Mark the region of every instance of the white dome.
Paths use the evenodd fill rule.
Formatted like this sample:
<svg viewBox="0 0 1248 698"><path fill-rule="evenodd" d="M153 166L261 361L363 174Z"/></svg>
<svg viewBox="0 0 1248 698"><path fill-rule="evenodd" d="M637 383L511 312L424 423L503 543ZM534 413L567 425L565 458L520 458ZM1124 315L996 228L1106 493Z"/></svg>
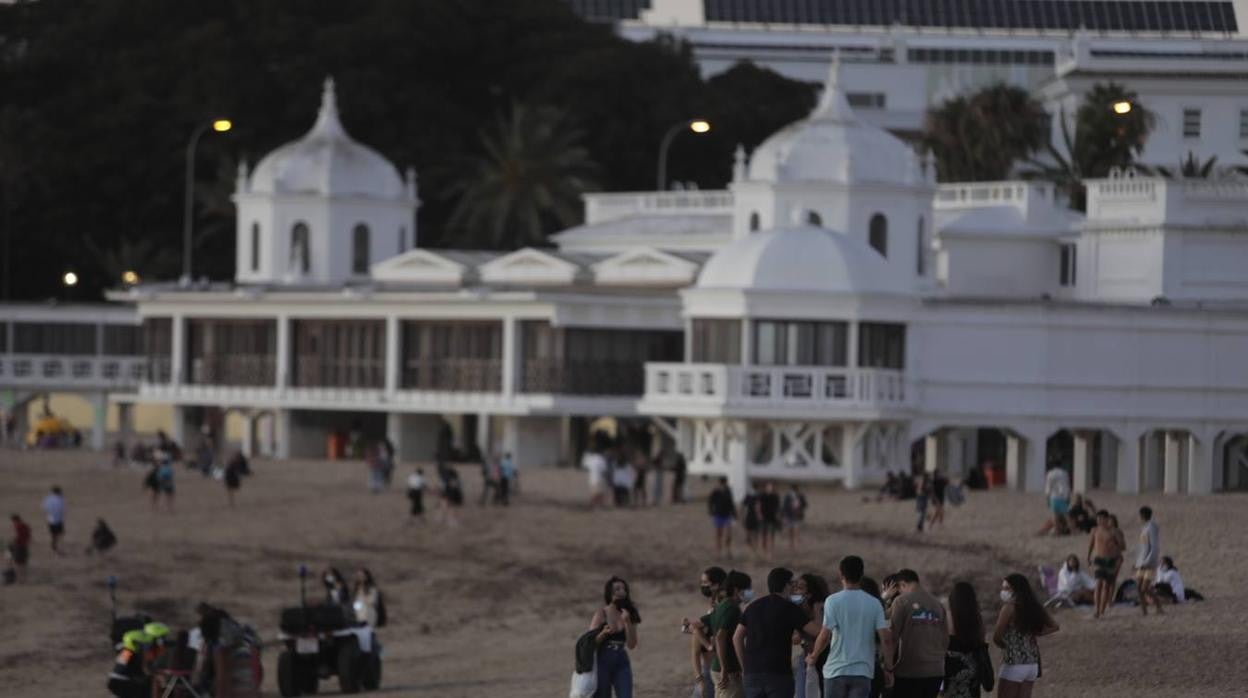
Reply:
<svg viewBox="0 0 1248 698"><path fill-rule="evenodd" d="M695 287L701 289L729 289L766 292L807 292L845 294L904 294L911 291L909 279L903 277L874 250L840 233L808 225L757 232L735 241L712 256L703 267Z"/></svg>
<svg viewBox="0 0 1248 698"><path fill-rule="evenodd" d="M344 130L339 119L332 78L325 81L322 103L315 124L303 138L277 148L259 162L250 179L250 192L266 194L310 194L322 196L352 195L378 199L406 199L406 189L398 171L388 160L376 151L353 140Z"/></svg>
<svg viewBox="0 0 1248 698"><path fill-rule="evenodd" d="M835 61L818 105L806 119L786 126L759 145L751 157L748 170L749 180L771 182L823 182L856 183L864 182L914 184L922 181L919 159L911 147L882 129L858 121L839 84L839 61Z"/></svg>

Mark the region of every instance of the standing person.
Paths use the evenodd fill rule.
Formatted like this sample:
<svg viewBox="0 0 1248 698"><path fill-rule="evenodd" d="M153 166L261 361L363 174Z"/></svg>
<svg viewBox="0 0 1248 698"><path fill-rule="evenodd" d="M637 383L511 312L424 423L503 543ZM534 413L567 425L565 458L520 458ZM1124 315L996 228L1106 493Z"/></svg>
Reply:
<svg viewBox="0 0 1248 698"><path fill-rule="evenodd" d="M16 579L20 579L24 575L29 558L29 552L32 534L30 526L17 513L11 514L11 520L14 532L12 541L9 547L9 552L13 562Z"/></svg>
<svg viewBox="0 0 1248 698"><path fill-rule="evenodd" d="M457 526L457 520L456 509L463 505L464 497L462 486L457 470L452 466L444 464L438 472L441 483L441 497L440 502L442 521L449 527L453 528Z"/></svg>
<svg viewBox="0 0 1248 698"><path fill-rule="evenodd" d="M644 453L639 450L634 455L632 459L633 470L635 474L632 490L632 503L634 507L639 506L643 507L648 504L647 497L647 476L649 469L649 463Z"/></svg>
<svg viewBox="0 0 1248 698"><path fill-rule="evenodd" d="M587 472L590 497L590 509L605 505L606 491L607 484L606 477L608 466L605 458L599 451L592 449L586 451L582 458L581 465Z"/></svg>
<svg viewBox="0 0 1248 698"><path fill-rule="evenodd" d="M114 468L121 466L126 464L126 447L124 441L118 440L114 446L113 459L112 463Z"/></svg>
<svg viewBox="0 0 1248 698"><path fill-rule="evenodd" d="M482 479L482 490L479 502L479 506L485 507L491 500L498 501L497 493L499 485L497 477L497 472L490 460L483 450L480 454L480 467Z"/></svg>
<svg viewBox="0 0 1248 698"><path fill-rule="evenodd" d="M710 631L715 654L711 666L712 676L715 687L715 698L744 698L741 668L733 643L733 637L741 617L741 605L752 600L752 581L747 574L734 570L728 574L719 596L719 600L711 616Z"/></svg>
<svg viewBox="0 0 1248 698"><path fill-rule="evenodd" d="M761 522L761 542L764 555L770 560L773 555L776 536L781 527L780 516L781 500L775 489L775 482L768 481L764 486L763 492L759 498L759 507Z"/></svg>
<svg viewBox="0 0 1248 698"><path fill-rule="evenodd" d="M956 582L948 598L950 624L943 693L943 698L980 698L982 691L993 690L994 679L982 615L973 586L966 582Z"/></svg>
<svg viewBox="0 0 1248 698"><path fill-rule="evenodd" d="M924 530L924 526L927 514L928 505L932 487L930 477L926 472L914 478L915 486L915 496L916 510L918 514L916 531L921 532Z"/></svg>
<svg viewBox="0 0 1248 698"><path fill-rule="evenodd" d="M947 478L940 470L936 470L932 475L931 484L931 495L930 500L931 508L931 512L928 519L929 529L934 529L939 524L943 525L946 492L949 482Z"/></svg>
<svg viewBox="0 0 1248 698"><path fill-rule="evenodd" d="M59 548L59 542L64 533L65 505L63 494L60 486L53 486L50 492L43 500L42 505L51 539L51 549L57 555L64 555Z"/></svg>
<svg viewBox="0 0 1248 698"><path fill-rule="evenodd" d="M800 526L803 522L808 505L807 500L797 483L792 483L790 491L785 494L782 504L782 515L785 528L787 532L791 551L796 552Z"/></svg>
<svg viewBox="0 0 1248 698"><path fill-rule="evenodd" d="M603 594L604 606L595 611L589 626L591 630L601 629L596 638L598 649L596 657L597 688L594 698L611 698L612 694L617 698L633 698L633 678L628 651L636 648L638 644L637 625L642 621L637 608L631 599L629 587L626 581L618 577L613 577L605 584Z"/></svg>
<svg viewBox="0 0 1248 698"><path fill-rule="evenodd" d="M423 520L423 496L425 485L425 481L422 468L416 468L409 476L407 482L407 494L410 504L410 519Z"/></svg>
<svg viewBox="0 0 1248 698"><path fill-rule="evenodd" d="M795 687L791 661L794 633L799 631L816 636L822 626L813 620L791 599L794 575L791 570L784 568L773 568L767 576L768 594L749 604L744 610L733 634L733 649L741 661L745 698L793 698Z"/></svg>
<svg viewBox="0 0 1248 698"><path fill-rule="evenodd" d="M762 518L760 504L760 495L752 482L747 485L747 490L741 504L741 508L747 546L752 552L756 550L756 546L759 542L759 532L762 525Z"/></svg>
<svg viewBox="0 0 1248 698"><path fill-rule="evenodd" d="M617 507L624 507L629 506L635 478L635 472L630 462L620 454L617 450L613 459L614 467L612 474L612 481L614 493L614 502Z"/></svg>
<svg viewBox="0 0 1248 698"><path fill-rule="evenodd" d="M235 495L241 485L241 480L242 474L248 470L246 460L241 451L236 451L226 465L223 478L227 494L229 506L233 508L235 504Z"/></svg>
<svg viewBox="0 0 1248 698"><path fill-rule="evenodd" d="M700 578L699 587L702 596L708 600L711 605L706 614L697 619L684 618L682 622L682 630L691 634L691 658L695 688L701 686L701 695L705 698L711 698L714 693L714 685L711 675L711 662L713 654L713 646L709 632L713 614L718 597L727 577L727 572L718 566L712 566L703 571Z"/></svg>
<svg viewBox="0 0 1248 698"><path fill-rule="evenodd" d="M794 672L795 698L821 698L823 683L822 670L828 654L827 648L817 659L813 666L807 666L806 658L810 653L820 630L824 603L830 594L829 585L823 577L812 573L806 573L795 579L793 591L790 600L801 608L808 618L818 624L814 633L801 632L799 638L800 650L794 662Z"/></svg>
<svg viewBox="0 0 1248 698"><path fill-rule="evenodd" d="M895 677L894 698L937 698L945 672L945 659L948 643L946 614L940 601L922 587L917 573L909 568L897 571L896 580L901 593L893 602L890 623L891 632L897 643L897 658L894 671Z"/></svg>
<svg viewBox="0 0 1248 698"><path fill-rule="evenodd" d="M673 469L672 503L677 504L685 502L685 491L687 472L687 461L680 451L674 450Z"/></svg>
<svg viewBox="0 0 1248 698"><path fill-rule="evenodd" d="M715 536L716 557L722 557L726 554L731 558L732 532L733 521L736 517L736 509L730 485L726 477L721 477L718 486L708 495L708 512L711 517Z"/></svg>
<svg viewBox="0 0 1248 698"><path fill-rule="evenodd" d="M1094 594L1094 618L1100 618L1105 614L1114 596L1116 569L1121 552L1117 536L1110 524L1110 515L1106 510L1100 510L1096 516L1097 524L1090 537L1087 556L1090 567L1092 567L1096 583Z"/></svg>
<svg viewBox="0 0 1248 698"><path fill-rule="evenodd" d="M1026 578L1020 574L1010 574L1002 580L1001 593L1002 607L997 620L993 636L994 645L1003 649L1002 662L999 674L998 698L1030 698L1035 682L1040 677L1041 657L1036 638L1057 632L1059 627L1040 604Z"/></svg>
<svg viewBox="0 0 1248 698"><path fill-rule="evenodd" d="M381 593L377 588L372 573L366 568L360 568L356 573L353 581L352 596L352 609L356 621L377 628L380 624Z"/></svg>
<svg viewBox="0 0 1248 698"><path fill-rule="evenodd" d="M369 471L369 489L371 493L376 494L383 490L385 478L385 461L384 450L380 442L364 447L364 459Z"/></svg>
<svg viewBox="0 0 1248 698"><path fill-rule="evenodd" d="M1045 488L1046 500L1051 517L1039 531L1039 535L1044 535L1051 530L1060 535L1068 534L1070 529L1067 517L1070 506L1070 500L1071 486L1069 474L1059 465L1055 465L1046 473Z"/></svg>
<svg viewBox="0 0 1248 698"><path fill-rule="evenodd" d="M830 648L823 670L824 683L823 698L868 698L875 671L877 637L883 649L886 682L891 677L892 635L881 604L878 600L861 589L865 568L862 558L848 555L839 562L840 579L843 590L828 597L824 602L822 627L810 652L806 658L808 669L816 665L817 658L830 644Z"/></svg>
<svg viewBox="0 0 1248 698"><path fill-rule="evenodd" d="M1157 569L1161 561L1160 550L1159 527L1153 519L1153 510L1147 506L1142 506L1139 510L1139 516L1142 524L1135 566L1136 581L1139 592L1140 605L1143 615L1147 616L1148 602L1152 599L1158 614L1163 614L1161 600L1154 588Z"/></svg>
<svg viewBox="0 0 1248 698"><path fill-rule="evenodd" d="M512 485L516 477L516 470L511 452L505 452L498 463L498 500L504 506L508 506L510 497L512 490Z"/></svg>
<svg viewBox="0 0 1248 698"><path fill-rule="evenodd" d="M383 458L383 476L384 486L388 489L392 482L393 473L396 463L396 449L392 440L387 436L381 440L381 450Z"/></svg>
<svg viewBox="0 0 1248 698"><path fill-rule="evenodd" d="M175 486L174 478L175 474L171 459L166 455L156 468L155 472L157 488L157 494L164 494L167 510L172 514L174 506Z"/></svg>
<svg viewBox="0 0 1248 698"><path fill-rule="evenodd" d="M350 592L344 577L336 567L331 566L326 568L322 574L322 580L326 595L326 604L332 606L350 607Z"/></svg>
<svg viewBox="0 0 1248 698"><path fill-rule="evenodd" d="M664 470L670 468L668 452L666 450L660 454L659 457L652 460L652 465L653 483L651 495L651 500L653 504L657 506L663 504L664 492Z"/></svg>

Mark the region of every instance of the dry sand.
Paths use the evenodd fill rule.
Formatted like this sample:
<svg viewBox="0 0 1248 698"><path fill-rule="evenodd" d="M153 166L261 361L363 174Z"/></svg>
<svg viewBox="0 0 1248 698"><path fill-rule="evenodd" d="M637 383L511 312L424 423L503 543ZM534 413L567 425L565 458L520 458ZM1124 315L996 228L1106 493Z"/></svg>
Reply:
<svg viewBox="0 0 1248 698"><path fill-rule="evenodd" d="M362 464L343 462L257 462L255 476L244 481L237 510L228 510L222 484L179 469L177 513L152 512L140 487L143 473L126 468L113 470L89 453L0 453L0 513L20 512L36 530L31 568L24 584L0 588L0 696L102 696L110 660L106 576L117 574L122 610L140 608L176 625L190 623L193 606L202 599L223 606L271 640L281 607L297 602L297 565L371 568L387 596L391 624L380 632L385 646L385 696L566 696L573 644L600 600L602 584L613 573L629 578L643 616L639 647L632 655L638 696L687 696L687 638L678 633L680 618L704 610L695 585L699 570L710 563L734 564L751 573L760 589L770 564L739 552L734 562L714 560L702 501L707 485L695 481L696 503L633 511L586 511L581 474L565 470L525 471L521 496L509 509L478 509L479 474L463 468L469 503L458 528L408 524L402 488L370 496ZM1224 495L1205 498L1101 495L1095 499L1120 515L1133 541L1137 506L1147 500L1158 513L1164 551L1174 556L1188 584L1206 594L1210 601L1142 619L1136 609L1118 608L1099 623L1082 611L1060 612L1061 633L1042 641L1044 672L1036 696L1248 696L1248 605L1236 587L1248 571L1248 496ZM1045 514L1040 497L1000 492L973 495L967 505L949 510L947 528L923 536L912 533L912 503L867 504L860 495L830 490L812 492L810 520L797 555L784 550L774 562L832 577L835 563L844 554L860 554L875 577L904 565L918 569L929 589L943 595L955 578L974 580L988 614L995 614L999 576L1086 551L1086 539L1031 536ZM38 503L53 482L65 487L69 556L52 558ZM120 536L120 547L105 559L81 554L97 515L106 518ZM275 650L265 648L266 695L274 695Z"/></svg>

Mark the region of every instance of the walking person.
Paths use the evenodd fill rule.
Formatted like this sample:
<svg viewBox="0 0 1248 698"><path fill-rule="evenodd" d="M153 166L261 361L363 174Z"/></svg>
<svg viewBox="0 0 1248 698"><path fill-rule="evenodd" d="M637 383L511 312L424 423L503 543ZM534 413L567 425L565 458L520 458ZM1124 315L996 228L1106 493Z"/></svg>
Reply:
<svg viewBox="0 0 1248 698"><path fill-rule="evenodd" d="M781 502L779 495L776 491L774 482L769 481L765 484L758 504L761 522L761 545L764 556L770 560L773 556L776 537L781 528L780 512Z"/></svg>
<svg viewBox="0 0 1248 698"><path fill-rule="evenodd" d="M1051 531L1058 535L1067 535L1070 531L1070 525L1067 517L1070 507L1071 484L1069 475L1066 470L1059 465L1055 465L1048 470L1045 480L1045 490L1046 500L1051 517L1041 528L1037 534L1044 535Z"/></svg>
<svg viewBox="0 0 1248 698"><path fill-rule="evenodd" d="M1015 573L1003 578L1000 592L1002 605L993 634L993 643L1003 651L999 677L998 698L1027 698L1031 696L1034 684L1041 674L1041 656L1036 638L1057 632L1060 628L1039 602L1026 577Z"/></svg>
<svg viewBox="0 0 1248 698"><path fill-rule="evenodd" d="M721 477L717 486L708 497L708 512L711 518L715 537L715 547L717 559L726 556L731 559L732 551L732 526L737 514L731 488L726 477Z"/></svg>
<svg viewBox="0 0 1248 698"><path fill-rule="evenodd" d="M788 568L773 568L767 576L768 594L750 603L744 610L733 634L733 649L741 661L745 698L793 698L795 686L791 660L795 631L817 636L821 627L818 621L812 620L792 598L794 575Z"/></svg>
<svg viewBox="0 0 1248 698"><path fill-rule="evenodd" d="M839 569L842 591L828 596L824 603L822 627L806 660L809 671L825 648L830 648L823 670L823 698L869 698L877 655L876 642L877 637L883 649L886 684L891 685L892 634L880 601L861 589L865 566L861 558L856 556L847 556L840 561Z"/></svg>
<svg viewBox="0 0 1248 698"><path fill-rule="evenodd" d="M13 529L13 538L10 543L8 551L13 563L15 581L23 578L29 559L29 555L32 533L30 526L18 514L14 513L10 516Z"/></svg>
<svg viewBox="0 0 1248 698"><path fill-rule="evenodd" d="M995 681L988 646L985 641L985 630L982 615L973 586L966 582L956 582L950 593L948 601L949 639L945 667L943 698L980 698L981 691L992 692Z"/></svg>
<svg viewBox="0 0 1248 698"><path fill-rule="evenodd" d="M1161 600L1154 588L1157 570L1161 561L1160 548L1159 527L1153 519L1153 510L1147 506L1142 506L1139 510L1139 516L1142 524L1135 566L1136 581L1139 592L1139 601L1143 615L1147 616L1149 599L1153 601L1158 614L1163 614Z"/></svg>
<svg viewBox="0 0 1248 698"><path fill-rule="evenodd" d="M509 506L510 498L517 473L512 456L511 452L504 452L498 463L497 482L498 480L498 501L504 506Z"/></svg>
<svg viewBox="0 0 1248 698"><path fill-rule="evenodd" d="M482 489L479 502L479 506L484 507L491 501L498 501L497 493L499 485L497 477L497 472L487 455L483 451L480 455L480 460L479 464L482 478Z"/></svg>
<svg viewBox="0 0 1248 698"><path fill-rule="evenodd" d="M917 532L923 532L932 488L930 479L928 473L923 473L915 478L915 503L917 514Z"/></svg>
<svg viewBox="0 0 1248 698"><path fill-rule="evenodd" d="M945 672L945 659L948 643L948 628L944 607L938 599L923 588L917 573L909 568L896 572L896 581L901 593L893 602L890 627L897 644L897 655L894 672L895 678L893 697L898 698L937 698Z"/></svg>
<svg viewBox="0 0 1248 698"><path fill-rule="evenodd" d="M760 494L752 482L747 485L747 491L741 503L741 509L747 547L754 553L759 542L762 517L760 503Z"/></svg>
<svg viewBox="0 0 1248 698"><path fill-rule="evenodd" d="M681 452L677 450L673 450L674 454L673 467L672 504L679 504L685 502L685 492L687 473L687 461Z"/></svg>
<svg viewBox="0 0 1248 698"><path fill-rule="evenodd" d="M446 464L439 466L438 474L441 484L441 495L439 503L442 522L450 528L455 528L458 524L456 510L463 505L464 497L461 481L455 468Z"/></svg>
<svg viewBox="0 0 1248 698"><path fill-rule="evenodd" d="M1097 525L1093 530L1090 538L1087 556L1089 565L1093 570L1096 583L1094 594L1094 618L1099 619L1106 613L1115 593L1116 568L1121 554L1121 549L1117 535L1111 526L1109 513L1101 509L1096 516Z"/></svg>
<svg viewBox="0 0 1248 698"><path fill-rule="evenodd" d="M424 508L423 503L423 497L425 485L425 480L422 468L416 468L409 476L407 482L407 495L410 505L410 520L419 520L423 521Z"/></svg>
<svg viewBox="0 0 1248 698"><path fill-rule="evenodd" d="M648 503L647 480L647 476L650 469L648 460L642 451L638 450L633 457L632 462L634 474L634 480L632 490L632 505L635 507L645 507Z"/></svg>
<svg viewBox="0 0 1248 698"><path fill-rule="evenodd" d="M635 480L635 472L630 462L620 454L618 448L614 453L611 461L613 465L611 476L614 494L614 503L616 507L626 507L630 505L631 497Z"/></svg>
<svg viewBox="0 0 1248 698"><path fill-rule="evenodd" d="M715 698L743 698L744 694L740 662L734 648L733 637L741 617L741 605L752 600L752 581L747 574L733 569L728 575L719 595L719 600L711 617L710 630L714 652L711 668L713 681L715 685Z"/></svg>
<svg viewBox="0 0 1248 698"><path fill-rule="evenodd" d="M601 452L591 448L582 456L581 465L587 472L589 493L590 493L590 509L605 506L607 487L607 475L608 465L605 458Z"/></svg>
<svg viewBox="0 0 1248 698"><path fill-rule="evenodd" d="M241 451L236 451L226 465L224 472L223 478L226 490L228 502L232 509L235 505L235 498L236 492L240 489L242 475L249 470L245 457Z"/></svg>
<svg viewBox="0 0 1248 698"><path fill-rule="evenodd" d="M600 630L596 638L598 649L596 656L597 690L594 694L595 698L633 698L633 676L628 651L636 648L638 644L637 626L641 621L640 615L631 598L628 582L618 577L613 577L604 584L603 596L604 606L595 611L589 626L591 630Z"/></svg>
<svg viewBox="0 0 1248 698"><path fill-rule="evenodd" d="M172 461L169 456L165 455L156 467L155 471L156 493L154 497L154 503L160 495L164 496L167 511L172 514L174 507L175 485L175 475Z"/></svg>
<svg viewBox="0 0 1248 698"><path fill-rule="evenodd" d="M946 493L949 482L948 478L939 470L932 473L930 502L931 512L928 519L928 530L933 530L938 524L943 525Z"/></svg>
<svg viewBox="0 0 1248 698"><path fill-rule="evenodd" d="M59 556L64 554L59 547L60 540L64 533L65 511L65 503L62 491L59 486L53 486L50 492L44 499L42 503L42 509L45 515L50 536L52 552Z"/></svg>
<svg viewBox="0 0 1248 698"><path fill-rule="evenodd" d="M808 502L797 483L793 483L783 499L781 508L784 527L788 537L791 552L796 552L799 533L799 529L804 521L806 511L808 507Z"/></svg>

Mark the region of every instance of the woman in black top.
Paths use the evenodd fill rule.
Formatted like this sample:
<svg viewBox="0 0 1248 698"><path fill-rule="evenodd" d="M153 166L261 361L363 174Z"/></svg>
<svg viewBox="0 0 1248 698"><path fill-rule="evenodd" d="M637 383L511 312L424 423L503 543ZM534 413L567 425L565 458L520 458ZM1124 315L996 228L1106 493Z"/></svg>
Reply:
<svg viewBox="0 0 1248 698"><path fill-rule="evenodd" d="M594 698L611 698L612 694L617 698L633 698L633 678L628 651L636 648L638 641L636 626L641 622L639 613L631 598L628 583L620 577L611 577L604 586L603 594L604 606L596 611L590 622L590 629L599 631L595 639L598 645L596 657L597 688Z"/></svg>
<svg viewBox="0 0 1248 698"><path fill-rule="evenodd" d="M805 685L800 693L806 698L821 698L823 681L822 670L830 652L830 644L817 659L813 667L806 664L806 657L814 646L815 638L799 632L801 651L795 663L795 672L797 680ZM794 580L792 601L799 604L811 619L822 622L824 603L830 592L829 585L823 577L807 572ZM806 672L815 672L815 677L807 677ZM812 693L811 689L818 686L818 692Z"/></svg>
<svg viewBox="0 0 1248 698"><path fill-rule="evenodd" d="M947 652L943 695L947 698L979 698L982 690L991 692L994 682L994 676L985 636L985 630L981 613L973 587L968 582L958 582L953 586L948 599L950 630L949 644Z"/></svg>

